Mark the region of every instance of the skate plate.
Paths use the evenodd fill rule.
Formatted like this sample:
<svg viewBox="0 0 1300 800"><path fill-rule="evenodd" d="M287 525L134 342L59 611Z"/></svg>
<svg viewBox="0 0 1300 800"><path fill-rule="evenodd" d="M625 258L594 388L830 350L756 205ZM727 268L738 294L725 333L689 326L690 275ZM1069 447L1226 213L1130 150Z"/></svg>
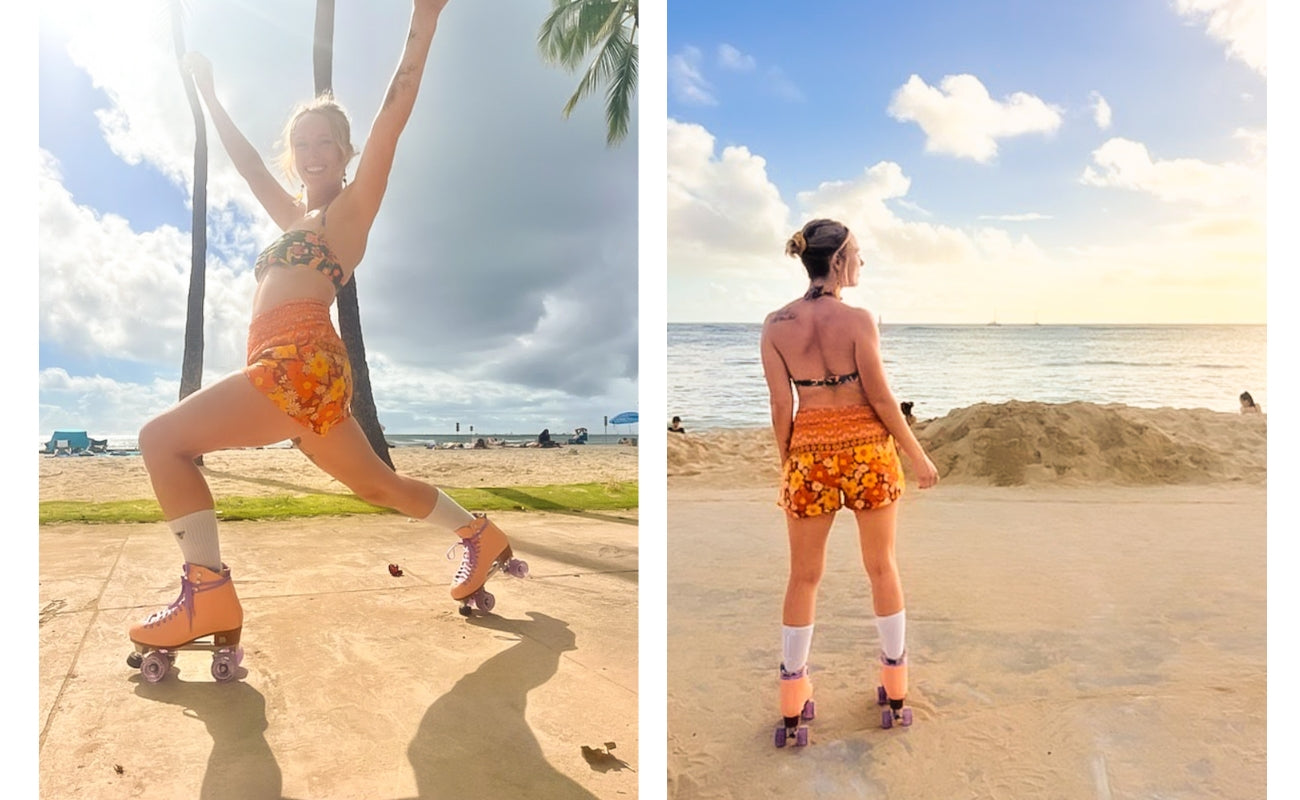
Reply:
<svg viewBox="0 0 1300 800"><path fill-rule="evenodd" d="M461 600L458 611L462 616L470 617L474 608L489 614L495 606L495 596L486 590L486 583L499 571L514 578L528 578L528 566L525 561L509 556L503 556L504 560L500 557L491 565L482 585L469 595Z"/></svg>
<svg viewBox="0 0 1300 800"><path fill-rule="evenodd" d="M227 643L224 635L218 637L209 635L175 647L163 648L133 642L135 649L126 659L128 666L140 670L142 676L148 683L156 683L165 678L175 661L178 652L189 650L207 651L212 653L211 675L219 682L228 682L237 678L237 669L243 660L244 652L241 645ZM217 637L223 641L217 642Z"/></svg>

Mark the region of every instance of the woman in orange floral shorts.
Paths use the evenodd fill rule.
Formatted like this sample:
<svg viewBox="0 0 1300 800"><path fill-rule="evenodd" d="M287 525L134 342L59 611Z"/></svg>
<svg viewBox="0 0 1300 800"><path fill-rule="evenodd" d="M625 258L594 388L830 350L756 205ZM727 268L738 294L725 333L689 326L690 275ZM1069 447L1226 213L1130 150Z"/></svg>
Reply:
<svg viewBox="0 0 1300 800"><path fill-rule="evenodd" d="M412 0L410 28L403 40L401 57L349 184L346 169L358 154L352 143L348 117L328 94L296 110L285 129L282 168L303 190L297 197L287 191L229 117L214 89L211 64L195 53L185 59L226 151L250 190L284 233L257 258L246 369L199 390L145 424L137 439L159 503L186 561L178 600L129 630L138 651L133 656L149 681L160 679L168 671L167 651L201 639L219 649L224 666L214 659L213 676L232 677L243 614L219 548L213 498L195 458L218 449L252 447L291 439L315 463L362 498L455 533L465 552L450 593L467 614L472 597L485 609L492 599L480 591L493 566L504 565L511 553L505 534L484 517L472 515L434 486L393 472L374 452L359 424L351 415L352 377L347 351L330 321L330 306L363 258L370 230L388 185L399 137L411 114L439 18L448 0Z"/></svg>
<svg viewBox="0 0 1300 800"><path fill-rule="evenodd" d="M783 745L790 734L807 741L798 720L811 718L813 710L807 664L814 623L816 594L824 569L826 545L835 513L845 506L854 512L881 640L881 686L876 699L890 706L882 713L882 724L911 723L911 710L902 707L907 688L904 599L894 552L898 501L905 485L898 449L910 460L920 489L936 485L939 474L910 429L888 383L880 351L878 326L869 311L848 305L839 298L842 287L856 286L863 263L855 236L842 223L821 218L808 223L788 240L786 254L800 257L811 281L807 294L767 316L762 331L762 361L770 395L772 421L783 473L778 503L786 512L791 563L783 610L783 639L780 684L781 727L777 728L777 745Z"/></svg>

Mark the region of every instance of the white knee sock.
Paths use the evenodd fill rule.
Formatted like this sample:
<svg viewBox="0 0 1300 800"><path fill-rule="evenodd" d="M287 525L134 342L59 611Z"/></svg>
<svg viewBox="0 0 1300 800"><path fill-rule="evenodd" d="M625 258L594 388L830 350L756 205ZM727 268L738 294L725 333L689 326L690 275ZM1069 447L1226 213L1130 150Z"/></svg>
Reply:
<svg viewBox="0 0 1300 800"><path fill-rule="evenodd" d="M808 658L814 625L810 625L798 627L782 625L782 664L786 672L791 673L797 672L805 666Z"/></svg>
<svg viewBox="0 0 1300 800"><path fill-rule="evenodd" d="M881 638L881 647L885 656L891 660L896 660L902 657L905 647L906 613L905 609L885 617L876 616L876 622Z"/></svg>
<svg viewBox="0 0 1300 800"><path fill-rule="evenodd" d="M454 531L463 527L474 520L473 515L445 494L441 489L437 489L437 499L433 509L423 521Z"/></svg>
<svg viewBox="0 0 1300 800"><path fill-rule="evenodd" d="M218 536L215 509L205 509L167 522L179 544L186 563L202 565L220 573L222 564Z"/></svg>

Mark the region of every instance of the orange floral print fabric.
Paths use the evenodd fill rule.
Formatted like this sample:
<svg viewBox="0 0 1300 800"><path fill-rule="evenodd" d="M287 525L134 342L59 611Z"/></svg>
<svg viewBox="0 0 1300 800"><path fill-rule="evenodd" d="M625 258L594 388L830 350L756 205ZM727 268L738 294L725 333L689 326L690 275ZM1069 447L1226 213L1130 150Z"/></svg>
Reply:
<svg viewBox="0 0 1300 800"><path fill-rule="evenodd" d="M858 511L879 508L899 499L905 487L903 470L893 439L869 405L848 407L800 409L795 416L789 457L785 463L778 505L797 517L805 518L833 513L843 507Z"/></svg>
<svg viewBox="0 0 1300 800"><path fill-rule="evenodd" d="M321 436L351 415L352 380L350 364L344 344L333 327L328 306L317 301L293 301L257 316L250 326L247 366L243 371L253 385L293 419Z"/></svg>

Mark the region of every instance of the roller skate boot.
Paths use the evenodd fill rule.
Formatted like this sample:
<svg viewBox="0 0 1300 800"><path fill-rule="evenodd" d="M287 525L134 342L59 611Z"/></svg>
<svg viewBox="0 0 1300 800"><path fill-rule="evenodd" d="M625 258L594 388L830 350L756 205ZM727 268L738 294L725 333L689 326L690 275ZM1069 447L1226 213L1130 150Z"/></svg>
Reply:
<svg viewBox="0 0 1300 800"><path fill-rule="evenodd" d="M913 720L912 709L903 707L908 688L908 675L907 654L905 650L898 660L889 659L882 653L880 657L881 665L881 683L877 691L877 701L879 706L887 706L881 713L882 728L889 729L896 723L906 727L911 725Z"/></svg>
<svg viewBox="0 0 1300 800"><path fill-rule="evenodd" d="M805 725L800 725L801 721L812 720L815 716L815 706L811 698L813 689L807 666L793 673L787 672L783 664L780 669L779 701L783 722L775 731L775 746L779 748L784 747L789 739L793 736L795 746L807 746L809 739L809 728Z"/></svg>
<svg viewBox="0 0 1300 800"><path fill-rule="evenodd" d="M183 567L180 595L169 606L130 628L129 636L136 649L127 659L129 667L139 668L146 681L156 683L166 675L178 651L191 649L212 651L213 655L211 673L220 682L232 680L243 654L239 642L242 628L243 612L230 577L230 569L223 564L220 573L200 565L187 563Z"/></svg>
<svg viewBox="0 0 1300 800"><path fill-rule="evenodd" d="M452 581L451 597L462 604L458 610L463 616L469 616L474 607L489 613L495 605L495 597L484 588L488 578L500 570L514 577L526 577L529 571L526 562L513 558L511 547L504 533L483 514L477 514L472 522L455 531L460 540L449 549L446 557L453 558L455 549L460 546L463 551L460 565Z"/></svg>

